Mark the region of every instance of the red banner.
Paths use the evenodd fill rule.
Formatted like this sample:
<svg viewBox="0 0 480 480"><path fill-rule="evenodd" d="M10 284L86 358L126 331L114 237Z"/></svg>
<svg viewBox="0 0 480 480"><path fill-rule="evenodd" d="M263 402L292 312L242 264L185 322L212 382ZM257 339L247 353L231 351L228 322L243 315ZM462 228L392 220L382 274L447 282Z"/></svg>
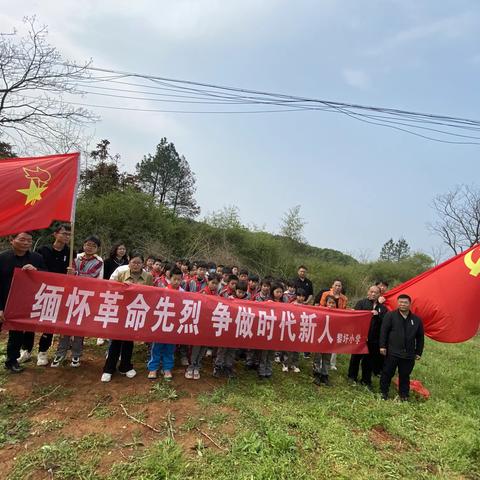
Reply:
<svg viewBox="0 0 480 480"><path fill-rule="evenodd" d="M146 286L122 284L118 282L42 272L16 269L6 307L4 328L8 329L127 340L194 345L217 346L251 349L264 349L280 351L295 351L351 353L366 353L366 339L372 313L364 311L341 310L281 303L232 300L219 297Z"/></svg>

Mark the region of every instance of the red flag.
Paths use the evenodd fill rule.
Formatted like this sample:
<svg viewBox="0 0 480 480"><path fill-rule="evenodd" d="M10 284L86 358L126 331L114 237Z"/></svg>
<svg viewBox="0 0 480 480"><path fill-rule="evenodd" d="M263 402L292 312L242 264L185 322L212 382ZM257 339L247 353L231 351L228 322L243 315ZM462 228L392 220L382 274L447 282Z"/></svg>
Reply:
<svg viewBox="0 0 480 480"><path fill-rule="evenodd" d="M0 191L0 236L3 236L28 230L34 230L48 227L54 220L67 221L72 221L74 216L75 199L79 170L79 153L56 155L41 157L0 159L0 183L2 187Z"/></svg>
<svg viewBox="0 0 480 480"><path fill-rule="evenodd" d="M396 297L402 293L408 294L412 299L412 311L423 320L426 335L437 341L451 343L466 341L478 332L480 325L480 246L476 245L454 257L414 278L398 286L385 294L386 304L390 309L396 308Z"/></svg>
<svg viewBox="0 0 480 480"><path fill-rule="evenodd" d="M430 391L425 387L424 386L421 381L412 379L411 381L410 379L410 390L414 391L418 393L423 397L426 399L430 398ZM394 380L394 383L398 389L399 384L399 380L397 376Z"/></svg>

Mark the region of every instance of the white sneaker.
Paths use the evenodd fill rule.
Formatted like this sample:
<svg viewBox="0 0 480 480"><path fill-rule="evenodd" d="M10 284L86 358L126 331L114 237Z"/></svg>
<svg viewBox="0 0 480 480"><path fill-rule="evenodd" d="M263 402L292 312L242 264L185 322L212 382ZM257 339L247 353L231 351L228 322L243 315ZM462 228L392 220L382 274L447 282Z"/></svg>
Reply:
<svg viewBox="0 0 480 480"><path fill-rule="evenodd" d="M99 346L104 345L105 341L103 338L97 338L96 345Z"/></svg>
<svg viewBox="0 0 480 480"><path fill-rule="evenodd" d="M74 368L78 368L80 365L80 357L78 356L72 356L70 366Z"/></svg>
<svg viewBox="0 0 480 480"><path fill-rule="evenodd" d="M287 372L289 371L289 367L286 365L282 365L282 372Z"/></svg>
<svg viewBox="0 0 480 480"><path fill-rule="evenodd" d="M37 366L47 366L49 362L47 352L38 352L37 359Z"/></svg>
<svg viewBox="0 0 480 480"><path fill-rule="evenodd" d="M124 373L125 372L118 372L123 375L124 375L128 378L130 378L130 379L135 377L137 373L134 369L132 369L128 371Z"/></svg>
<svg viewBox="0 0 480 480"><path fill-rule="evenodd" d="M212 349L207 349L205 356L207 357L211 357L213 354L213 353Z"/></svg>
<svg viewBox="0 0 480 480"><path fill-rule="evenodd" d="M18 357L17 362L19 363L23 363L27 362L31 360L31 353L27 350L20 349L20 357Z"/></svg>
<svg viewBox="0 0 480 480"><path fill-rule="evenodd" d="M333 366L330 366L330 370L337 371L337 367L335 365L331 365Z"/></svg>
<svg viewBox="0 0 480 480"><path fill-rule="evenodd" d="M55 356L50 366L53 368L57 368L61 365L65 358L65 356L61 355L55 355Z"/></svg>
<svg viewBox="0 0 480 480"><path fill-rule="evenodd" d="M111 381L112 375L113 374L107 373L103 373L101 377L101 382L102 382L106 383Z"/></svg>
<svg viewBox="0 0 480 480"><path fill-rule="evenodd" d="M293 366L293 372L296 373L300 373L300 371L299 367L295 366L294 368Z"/></svg>

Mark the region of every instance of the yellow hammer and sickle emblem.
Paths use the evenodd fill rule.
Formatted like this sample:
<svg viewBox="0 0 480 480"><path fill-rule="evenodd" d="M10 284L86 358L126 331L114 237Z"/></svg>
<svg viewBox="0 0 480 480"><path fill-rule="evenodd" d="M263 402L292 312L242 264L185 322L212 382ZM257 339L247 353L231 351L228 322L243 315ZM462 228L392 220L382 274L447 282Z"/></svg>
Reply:
<svg viewBox="0 0 480 480"><path fill-rule="evenodd" d="M464 257L464 262L467 267L470 271L470 275L477 277L480 273L480 257L475 263L472 256L474 250L470 250Z"/></svg>
<svg viewBox="0 0 480 480"><path fill-rule="evenodd" d="M26 180L30 180L29 188L19 189L16 191L26 196L25 205L34 205L38 201L42 200L42 193L48 188L48 184L51 179L51 175L49 171L42 169L38 166L35 168L30 169L25 167L23 169Z"/></svg>

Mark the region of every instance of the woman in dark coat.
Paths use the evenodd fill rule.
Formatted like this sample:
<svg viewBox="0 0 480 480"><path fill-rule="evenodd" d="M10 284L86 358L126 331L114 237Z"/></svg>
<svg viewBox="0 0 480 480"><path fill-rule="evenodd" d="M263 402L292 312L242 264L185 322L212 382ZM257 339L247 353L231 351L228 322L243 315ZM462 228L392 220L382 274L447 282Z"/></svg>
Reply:
<svg viewBox="0 0 480 480"><path fill-rule="evenodd" d="M104 272L103 279L110 279L111 274L119 267L124 265L128 265L129 261L128 257L126 253L126 245L120 242L113 245L110 252L109 256L104 262Z"/></svg>

